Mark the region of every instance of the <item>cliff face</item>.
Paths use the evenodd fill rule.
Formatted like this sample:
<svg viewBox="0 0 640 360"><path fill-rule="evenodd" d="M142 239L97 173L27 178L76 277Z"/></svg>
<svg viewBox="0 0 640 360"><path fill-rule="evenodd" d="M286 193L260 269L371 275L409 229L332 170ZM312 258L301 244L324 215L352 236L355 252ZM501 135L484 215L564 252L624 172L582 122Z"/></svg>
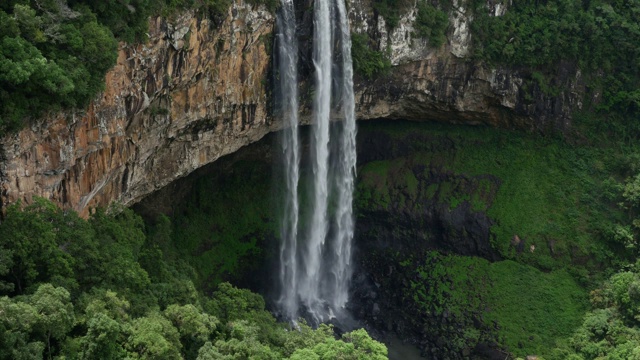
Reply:
<svg viewBox="0 0 640 360"><path fill-rule="evenodd" d="M273 43L274 17L262 7L253 7L240 1L233 3L226 19L220 24L198 19L189 11L174 19L151 19L149 43L142 45L122 45L116 66L106 75L106 91L84 112L69 112L54 115L0 141L0 209L22 198L28 203L33 196L42 196L87 216L89 208L115 201L128 205L198 168L257 140L281 125L271 117L268 96L270 73L270 49ZM370 34L382 50L391 49L392 74L370 81L361 79L355 83L358 119L380 118L441 121L540 130L569 128L571 110L580 106L582 87L580 74L570 69L559 69L557 80L568 89L555 97L546 96L537 88L523 86L527 74L513 69L491 69L468 59L470 42L469 25L471 18L463 0L454 1L447 44L438 49L430 48L426 39L414 38L413 25L417 10L410 7L392 32L388 30L382 16L375 15L369 0L353 0L350 4L352 31ZM498 17L505 9L488 5L487 10ZM305 21L300 31L307 34L312 22Z"/></svg>
<svg viewBox="0 0 640 360"><path fill-rule="evenodd" d="M581 107L585 89L580 72L568 65L558 66L551 85L562 87L564 91L554 96L545 94L531 79L531 69L493 68L472 59L471 53L472 35L469 28L474 17L466 0L452 0L453 9L449 14L449 26L446 44L437 49L429 46L428 39L416 37L414 25L418 11L415 5L406 9L395 28L388 29L383 17L374 15L370 0L353 0L350 9L350 19L353 31L368 34L378 45L380 52L389 53L394 67L390 75L369 81L363 80L356 82L359 119L366 118L381 118L419 120L429 119L452 123L485 124L497 127L517 128L532 131L565 131L570 128L572 111ZM492 16L502 16L507 10L506 5L488 0L486 10Z"/></svg>
<svg viewBox="0 0 640 360"><path fill-rule="evenodd" d="M223 23L217 26L207 20L197 20L193 13L186 13L174 20L152 19L149 32L150 41L143 45L124 45L120 48L117 64L106 76L106 91L83 113L62 113L41 121L2 141L3 160L0 167L2 203L6 204L21 199L30 200L32 196L43 196L86 215L90 207L108 204L112 201L130 204L197 168L260 138L273 129L267 113L266 79L270 68L268 49L272 41L273 17L267 10L235 3Z"/></svg>

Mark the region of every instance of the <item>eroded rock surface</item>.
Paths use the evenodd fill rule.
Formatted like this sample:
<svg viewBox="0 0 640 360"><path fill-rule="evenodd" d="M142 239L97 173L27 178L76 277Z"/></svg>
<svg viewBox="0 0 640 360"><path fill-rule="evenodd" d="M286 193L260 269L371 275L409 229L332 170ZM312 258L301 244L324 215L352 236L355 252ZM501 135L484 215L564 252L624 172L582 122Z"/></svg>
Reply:
<svg viewBox="0 0 640 360"><path fill-rule="evenodd" d="M581 108L585 89L581 74L572 65L564 64L557 69L551 85L565 89L558 95L545 94L531 79L530 69L493 68L474 60L472 54L472 36L470 27L473 17L468 0L454 0L449 15L449 27L447 31L447 42L438 49L429 46L427 39L417 38L413 26L418 12L415 4L406 8L396 27L390 30L387 26L383 14L376 14L371 8L371 0L353 0L350 9L350 18L353 31L367 34L377 43L379 51L390 54L390 60L394 67L390 75L377 78L372 81L360 79L356 83L356 88L359 119L380 118L418 120L429 119L452 123L481 124L543 132L552 131L567 131L571 126L571 115L574 110ZM509 6L489 0L485 10L492 16L503 16Z"/></svg>
<svg viewBox="0 0 640 360"><path fill-rule="evenodd" d="M87 216L90 208L115 201L129 205L173 181L280 128L277 118L272 118L269 95L271 60L270 50L273 46L274 16L262 7L253 7L238 0L231 7L225 20L218 24L187 12L174 19L151 18L149 43L142 45L121 45L117 65L106 75L106 89L86 111L56 114L0 141L0 209L18 200L30 201L33 196L42 196ZM468 0L455 0L451 11L447 43L438 49L430 47L427 39L417 38L412 30L417 11L415 6L405 9L397 27L389 30L383 17L374 11L369 0L352 0L349 7L352 31L369 34L383 51L389 50L393 68L390 74L373 80L356 79L357 117L361 119L435 120L452 123L482 124L538 131L564 131L570 127L572 109L580 108L584 86L579 72L570 66L559 67L554 82L566 89L555 96L545 95L538 87L527 85L528 72L506 68L490 68L470 59L472 39L468 28L473 16L466 7ZM312 37L309 0L299 0L298 13L302 87L301 120L309 122L312 71L309 43ZM486 10L495 16L504 15L505 7L488 0Z"/></svg>
<svg viewBox="0 0 640 360"><path fill-rule="evenodd" d="M272 41L273 16L263 8L254 8L247 4L235 3L221 24L199 19L190 11L172 20L157 18L150 20L149 43L141 45L121 45L116 66L106 76L106 91L83 113L62 113L40 121L36 124L2 140L1 187L3 204L23 199L29 202L33 196L43 196L86 215L91 207L108 204L113 201L129 204L206 164L247 144L254 142L274 128L267 110L267 80L270 67L268 49Z"/></svg>

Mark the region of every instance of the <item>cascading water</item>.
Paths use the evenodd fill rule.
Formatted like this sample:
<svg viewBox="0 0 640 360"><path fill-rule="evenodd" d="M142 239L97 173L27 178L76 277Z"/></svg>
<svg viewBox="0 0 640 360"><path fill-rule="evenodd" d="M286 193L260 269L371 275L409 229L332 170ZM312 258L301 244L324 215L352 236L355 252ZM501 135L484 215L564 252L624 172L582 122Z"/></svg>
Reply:
<svg viewBox="0 0 640 360"><path fill-rule="evenodd" d="M348 300L348 288L351 275L351 250L354 224L352 210L356 157L355 139L356 133L350 36L344 0L316 0L314 11L313 61L315 69L314 110L311 142L310 161L312 173L309 206L308 228L300 229L300 207L298 202L299 158L297 91L295 20L292 0L282 0L281 12L278 18L279 95L282 100L280 109L286 125L282 139L286 185L286 196L281 230L282 244L280 255L280 279L281 293L279 304L285 316L292 320L296 319L302 307L314 323L326 321L342 312ZM337 115L343 118L331 132L330 118ZM335 89L339 96L332 94L332 80L337 84Z"/></svg>
<svg viewBox="0 0 640 360"><path fill-rule="evenodd" d="M281 227L280 272L281 292L280 305L286 317L296 319L298 304L297 300L298 282L297 245L299 213L298 192L300 155L298 133L297 67L298 49L295 34L295 17L293 0L283 0L281 10L277 19L278 37L279 80L280 106L279 113L286 125L282 135L282 149L284 158L286 191L284 199L284 212Z"/></svg>
<svg viewBox="0 0 640 360"><path fill-rule="evenodd" d="M356 138L355 105L353 87L353 71L351 53L351 43L349 25L344 0L337 0L337 14L339 22L339 31L341 48L342 70L341 84L343 120L341 136L339 140L340 145L337 159L336 188L338 192L338 202L335 216L336 230L335 240L332 247L335 254L331 269L332 274L334 278L333 287L329 289L333 308L338 309L344 308L348 300L348 292L351 275L351 251L354 227L354 222L352 209L355 173L356 167Z"/></svg>

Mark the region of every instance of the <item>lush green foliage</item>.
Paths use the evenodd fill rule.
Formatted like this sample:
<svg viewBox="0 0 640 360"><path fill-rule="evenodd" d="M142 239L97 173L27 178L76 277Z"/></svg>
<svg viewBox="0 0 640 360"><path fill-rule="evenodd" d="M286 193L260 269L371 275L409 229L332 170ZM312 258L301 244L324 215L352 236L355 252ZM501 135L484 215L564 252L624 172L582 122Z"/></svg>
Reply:
<svg viewBox="0 0 640 360"><path fill-rule="evenodd" d="M417 13L415 23L415 28L418 36L428 38L431 45L435 47L440 47L446 40L446 32L448 25L448 17L447 13L437 8L428 2L426 1L417 1Z"/></svg>
<svg viewBox="0 0 640 360"><path fill-rule="evenodd" d="M107 27L99 23L94 14L82 5L71 9L62 1L5 1L0 8L0 105L0 135L7 131L20 128L25 117L36 117L49 110L57 110L64 107L81 107L86 105L95 94L103 88L104 76L107 70L115 64L117 43L114 37Z"/></svg>
<svg viewBox="0 0 640 360"><path fill-rule="evenodd" d="M373 0L373 7L378 14L382 16L385 20L388 27L392 29L396 27L400 19L402 13L410 4L410 2L403 0Z"/></svg>
<svg viewBox="0 0 640 360"><path fill-rule="evenodd" d="M233 281L260 265L266 256L265 240L274 239L274 235L277 230L277 214L273 210L273 201L269 195L272 189L270 179L272 169L265 162L248 160L233 162L233 171L225 171L201 177L192 185L192 190L188 197L176 204L171 229L160 232L168 236L170 244L175 244L170 252L175 252L182 258L187 259L199 275L198 287L205 289L213 289L222 281Z"/></svg>
<svg viewBox="0 0 640 360"><path fill-rule="evenodd" d="M440 6L435 6L433 1L427 0L418 0L416 4L417 10L415 23L416 35L421 37L428 38L431 45L435 47L441 46L446 40L446 32L448 25L448 16L445 10L450 9L450 1L444 1L434 2ZM387 27L391 29L395 28L398 24L401 14L406 11L409 6L414 4L406 0L374 0L373 6L377 13L385 19Z"/></svg>
<svg viewBox="0 0 640 360"><path fill-rule="evenodd" d="M399 261L409 283L400 294L411 307L416 318L445 314L448 317L457 319L467 327L459 329L459 335L448 340L448 346L460 352L486 339L489 334L486 330L497 323L499 343L513 354L520 356L531 354L546 354L555 344L557 339L569 336L580 323L586 304L586 291L564 270L544 273L532 267L507 260L492 263L482 258L451 255L442 255L432 252L423 257L413 257ZM475 322L468 320L475 317Z"/></svg>
<svg viewBox="0 0 640 360"><path fill-rule="evenodd" d="M503 257L527 263L546 270L562 268L571 263L578 265L577 272L583 273L583 269L596 269L603 263L618 260L616 252L622 249L611 235L612 225L620 223L627 226L625 213L606 195L612 191L606 179L619 168L615 147L597 149L587 146L574 146L557 139L536 137L510 131L473 127L453 127L434 124L376 124L375 128L406 142L415 134L424 134L425 140L410 142L411 155L366 164L360 170L356 204L358 208L419 207L415 197L448 205L452 210L466 202L476 211L486 212L495 222L491 229L493 246ZM517 252L512 241L516 235L527 243L527 251ZM448 176L431 179L429 175L432 168ZM528 251L533 244L535 252Z"/></svg>
<svg viewBox="0 0 640 360"><path fill-rule="evenodd" d="M97 210L88 221L80 218L73 211L63 211L43 199L38 199L22 211L18 205L9 207L6 218L0 225L0 285L0 352L0 359L30 359L62 357L76 359L289 359L386 359L386 347L370 338L364 330L357 330L343 335L341 340L336 340L331 328L323 325L315 331L301 322L299 331L291 331L286 324L278 323L265 309L265 303L261 296L223 282L210 298L196 292L193 282L194 271L180 259L167 260L161 249L166 243L166 236L159 231L170 227L165 217L157 232L146 238L141 218L128 209L111 209L110 214Z"/></svg>
<svg viewBox="0 0 640 360"><path fill-rule="evenodd" d="M384 75L390 70L391 64L388 58L382 52L372 49L373 45L368 35L363 34L351 33L352 49L352 58L354 70L356 74L359 74L369 79L373 78L375 76Z"/></svg>
<svg viewBox="0 0 640 360"><path fill-rule="evenodd" d="M146 40L149 15L160 14L168 16L181 9L192 9L219 22L227 14L231 0L104 0L98 1L76 0L8 0L0 3L0 135L19 129L30 119L36 119L49 111L57 111L64 108L84 108L104 87L104 78L107 71L115 64L117 56L117 39L130 42ZM275 10L276 2L269 0L253 0L255 4L266 4L271 10Z"/></svg>
<svg viewBox="0 0 640 360"><path fill-rule="evenodd" d="M383 280L382 287L403 283L403 307L414 310L409 317L418 319L439 314L465 326L446 334L449 346L460 351L480 341L497 341L515 355L539 354L548 359L634 358L631 354L638 341L636 291L639 276L635 266L609 279L603 289L591 294L598 309L581 321L585 310L587 289L597 285L611 273L605 267L623 267L638 257L638 241L640 150L635 142L625 137L616 142L601 134L582 132L596 137L571 144L559 139L479 127L456 127L434 124L360 124L360 133L382 131L392 145L385 147L385 153L402 155L366 163L360 167L356 204L358 212L382 210L389 213L422 213L421 203L433 202L452 211L465 204L473 211L486 213L494 220L491 230L493 246L507 261L491 263L482 259L432 253L426 255L390 253L380 255L394 258L401 266L400 273ZM443 330L436 325L421 324L435 333ZM527 245L518 249L515 235ZM429 229L426 225L420 236L429 237ZM609 330L584 330L595 325Z"/></svg>
<svg viewBox="0 0 640 360"><path fill-rule="evenodd" d="M585 1L577 0L562 0L540 1L529 0L514 2L503 17L488 16L485 1L476 1L475 18L472 24L476 55L492 63L505 63L518 66L524 66L550 73L562 61L575 64L591 77L591 85L603 94L599 109L605 112L615 110L618 114L638 116L640 109L640 91L637 85L640 79L640 70L637 65L640 61L640 4L636 1L602 0Z"/></svg>
<svg viewBox="0 0 640 360"><path fill-rule="evenodd" d="M634 359L640 357L640 291L640 274L638 264L614 275L604 283L602 287L591 293L592 310L584 317L582 325L576 330L572 337L559 342L550 359L590 360L595 359L611 360Z"/></svg>

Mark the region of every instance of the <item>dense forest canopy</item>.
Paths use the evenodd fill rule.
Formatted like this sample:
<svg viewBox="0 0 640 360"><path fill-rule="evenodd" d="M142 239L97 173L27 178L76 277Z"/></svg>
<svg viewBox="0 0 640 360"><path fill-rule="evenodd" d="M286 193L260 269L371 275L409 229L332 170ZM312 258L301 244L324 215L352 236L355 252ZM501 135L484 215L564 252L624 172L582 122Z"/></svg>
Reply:
<svg viewBox="0 0 640 360"><path fill-rule="evenodd" d="M552 74L560 63L572 64L584 72L593 95L601 91L601 100L597 108L603 114L615 113L622 116L631 117L637 122L640 111L640 9L640 2L635 0L526 0L513 2L503 16L490 16L484 11L485 1L475 1L475 17L472 25L475 56L492 64L505 64L516 67L529 67L534 73L534 79L541 87L549 92L557 91L563 84L548 84L543 74Z"/></svg>
<svg viewBox="0 0 640 360"><path fill-rule="evenodd" d="M23 118L40 116L44 111L72 107L84 107L104 85L104 75L115 63L117 52L117 42L109 28L99 23L94 13L85 5L80 5L70 8L66 3L52 0L35 2L21 1L4 1L0 7L0 101L2 105L0 112L0 133L21 127Z"/></svg>
<svg viewBox="0 0 640 360"><path fill-rule="evenodd" d="M222 282L212 295L205 295L194 288L195 272L186 262L175 257L177 252L166 242L170 234L166 233L167 227L160 226L147 234L141 218L130 210L113 208L109 214L98 210L87 220L81 219L75 212L62 210L46 200L36 198L35 203L21 210L19 204L8 208L6 219L0 225L0 359L40 359L44 358L93 359L306 359L386 359L387 350L384 345L370 338L365 330L356 330L336 338L331 327L324 325L315 330L301 322L298 331L290 331L289 325L277 322L265 308L265 303L261 296Z"/></svg>

